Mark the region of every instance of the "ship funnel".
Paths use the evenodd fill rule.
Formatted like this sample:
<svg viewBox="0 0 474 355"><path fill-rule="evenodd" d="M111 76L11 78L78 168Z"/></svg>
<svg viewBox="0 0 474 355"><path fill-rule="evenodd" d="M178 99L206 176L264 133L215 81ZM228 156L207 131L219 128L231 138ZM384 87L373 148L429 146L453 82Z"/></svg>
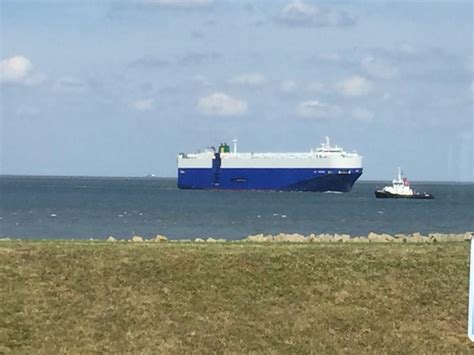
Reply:
<svg viewBox="0 0 474 355"><path fill-rule="evenodd" d="M237 153L237 141L238 143L237 139L234 138L232 141L233 145L233 152L236 153Z"/></svg>

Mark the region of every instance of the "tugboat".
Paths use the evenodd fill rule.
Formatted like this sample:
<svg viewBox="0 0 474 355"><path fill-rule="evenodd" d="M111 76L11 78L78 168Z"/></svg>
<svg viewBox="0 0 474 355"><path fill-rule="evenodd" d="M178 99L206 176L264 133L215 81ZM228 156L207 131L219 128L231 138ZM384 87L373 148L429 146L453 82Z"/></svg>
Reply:
<svg viewBox="0 0 474 355"><path fill-rule="evenodd" d="M398 168L398 174L396 179L392 181L392 186L386 186L383 188L375 191L376 198L395 198L418 199L434 199L434 196L425 192L421 193L415 191L410 187L410 183L406 177L402 177L402 172L400 168Z"/></svg>

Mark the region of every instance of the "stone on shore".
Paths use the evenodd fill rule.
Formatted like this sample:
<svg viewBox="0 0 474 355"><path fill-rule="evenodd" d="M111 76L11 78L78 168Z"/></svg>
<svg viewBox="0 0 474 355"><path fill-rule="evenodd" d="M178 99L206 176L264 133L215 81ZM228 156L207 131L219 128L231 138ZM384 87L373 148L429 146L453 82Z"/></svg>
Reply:
<svg viewBox="0 0 474 355"><path fill-rule="evenodd" d="M273 237L273 241L278 242L282 242L286 241L286 234L284 233L280 233L278 234Z"/></svg>
<svg viewBox="0 0 474 355"><path fill-rule="evenodd" d="M453 234L449 234L449 241L464 241L464 234L459 234L451 233Z"/></svg>
<svg viewBox="0 0 474 355"><path fill-rule="evenodd" d="M459 242L467 240L470 240L474 238L474 233L472 232L467 232L463 233L431 233L427 236L432 242L436 241L437 242Z"/></svg>
<svg viewBox="0 0 474 355"><path fill-rule="evenodd" d="M367 237L369 240L370 241L374 241L378 240L379 237L378 234L374 233L375 232L370 232Z"/></svg>
<svg viewBox="0 0 474 355"><path fill-rule="evenodd" d="M144 242L144 238L140 236L136 235L131 238L131 242L137 242L139 243Z"/></svg>
<svg viewBox="0 0 474 355"><path fill-rule="evenodd" d="M449 240L449 239L448 235L440 233L429 233L428 238L433 242L448 242Z"/></svg>
<svg viewBox="0 0 474 355"><path fill-rule="evenodd" d="M361 237L355 237L351 239L351 242L356 243L367 243L369 242L368 238L364 236L359 236Z"/></svg>
<svg viewBox="0 0 474 355"><path fill-rule="evenodd" d="M206 241L206 242L211 243L216 243L217 241L217 240L211 237L209 237Z"/></svg>
<svg viewBox="0 0 474 355"><path fill-rule="evenodd" d="M402 234L396 234L391 241L394 243L406 243L407 241L407 236Z"/></svg>
<svg viewBox="0 0 474 355"><path fill-rule="evenodd" d="M205 242L205 240L201 238L197 238L196 237L195 242L200 243Z"/></svg>
<svg viewBox="0 0 474 355"><path fill-rule="evenodd" d="M258 234L256 235L250 235L244 239L244 241L251 242L268 242L273 240L273 236L269 235L266 236L262 234Z"/></svg>
<svg viewBox="0 0 474 355"><path fill-rule="evenodd" d="M474 239L474 232L466 232L464 235L464 240L467 240L465 241L469 240Z"/></svg>
<svg viewBox="0 0 474 355"><path fill-rule="evenodd" d="M350 235L344 234L335 234L333 238L332 237L332 241L337 242L349 242L351 239Z"/></svg>
<svg viewBox="0 0 474 355"><path fill-rule="evenodd" d="M279 242L305 242L307 241L305 236L302 235L297 233L290 234L280 233L273 238L274 241Z"/></svg>
<svg viewBox="0 0 474 355"><path fill-rule="evenodd" d="M333 242L334 240L333 236L332 235L323 233L316 236L317 239L321 242Z"/></svg>
<svg viewBox="0 0 474 355"><path fill-rule="evenodd" d="M340 235L340 236L342 240L342 242L350 242L351 240L351 236L347 234L344 234Z"/></svg>
<svg viewBox="0 0 474 355"><path fill-rule="evenodd" d="M393 242L395 239L392 235L384 233L383 234L379 234L372 232L370 232L367 237L367 239L371 242Z"/></svg>
<svg viewBox="0 0 474 355"><path fill-rule="evenodd" d="M392 235L384 233L384 235L383 233L381 237L385 240L385 241L390 242L394 241L395 238Z"/></svg>
<svg viewBox="0 0 474 355"><path fill-rule="evenodd" d="M367 237L370 242L386 242L386 240L380 235L376 233L372 232L370 232Z"/></svg>
<svg viewBox="0 0 474 355"><path fill-rule="evenodd" d="M164 235L157 234L154 239L155 242L166 242L168 241L167 237L163 236Z"/></svg>
<svg viewBox="0 0 474 355"><path fill-rule="evenodd" d="M394 236L394 240L392 241L397 242L407 242L409 237L409 236L405 234L399 233L400 234L395 234Z"/></svg>
<svg viewBox="0 0 474 355"><path fill-rule="evenodd" d="M425 236L418 232L414 232L407 240L408 242L415 243L426 243L430 241L430 239L426 236Z"/></svg>
<svg viewBox="0 0 474 355"><path fill-rule="evenodd" d="M109 236L106 241L109 242L115 242L118 240L113 237L114 236Z"/></svg>

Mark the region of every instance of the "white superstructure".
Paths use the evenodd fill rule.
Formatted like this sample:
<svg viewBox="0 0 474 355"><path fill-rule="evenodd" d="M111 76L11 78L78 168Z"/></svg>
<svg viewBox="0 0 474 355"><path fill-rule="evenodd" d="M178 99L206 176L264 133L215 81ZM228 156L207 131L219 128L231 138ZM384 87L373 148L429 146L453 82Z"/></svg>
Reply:
<svg viewBox="0 0 474 355"><path fill-rule="evenodd" d="M407 178L402 177L402 173L401 168L398 168L398 173L397 178L392 181L392 186L386 186L380 191L396 195L407 196L413 196L414 192L409 183L407 179Z"/></svg>
<svg viewBox="0 0 474 355"><path fill-rule="evenodd" d="M249 169L270 168L308 168L313 169L324 168L357 169L362 168L362 157L356 153L348 153L338 146L331 146L328 137L326 137L326 142L321 144L319 148L313 149L308 152L280 153L237 153L237 141L233 140L234 146L234 151L220 153L221 163L221 168L245 168ZM211 168L213 159L215 158L215 150L209 148L202 152L191 154L180 153L178 156L178 168Z"/></svg>

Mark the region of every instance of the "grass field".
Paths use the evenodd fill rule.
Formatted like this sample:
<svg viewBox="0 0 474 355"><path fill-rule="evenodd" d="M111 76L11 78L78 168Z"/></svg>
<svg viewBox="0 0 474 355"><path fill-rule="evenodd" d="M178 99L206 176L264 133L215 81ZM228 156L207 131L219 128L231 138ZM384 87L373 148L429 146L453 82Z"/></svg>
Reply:
<svg viewBox="0 0 474 355"><path fill-rule="evenodd" d="M0 352L28 352L53 354L59 352L150 352L181 353L185 352L328 353L448 353L474 351L467 337L468 243L418 244L351 244L347 243L289 244L217 243L212 244L60 242L27 242L9 241L0 243Z"/></svg>

